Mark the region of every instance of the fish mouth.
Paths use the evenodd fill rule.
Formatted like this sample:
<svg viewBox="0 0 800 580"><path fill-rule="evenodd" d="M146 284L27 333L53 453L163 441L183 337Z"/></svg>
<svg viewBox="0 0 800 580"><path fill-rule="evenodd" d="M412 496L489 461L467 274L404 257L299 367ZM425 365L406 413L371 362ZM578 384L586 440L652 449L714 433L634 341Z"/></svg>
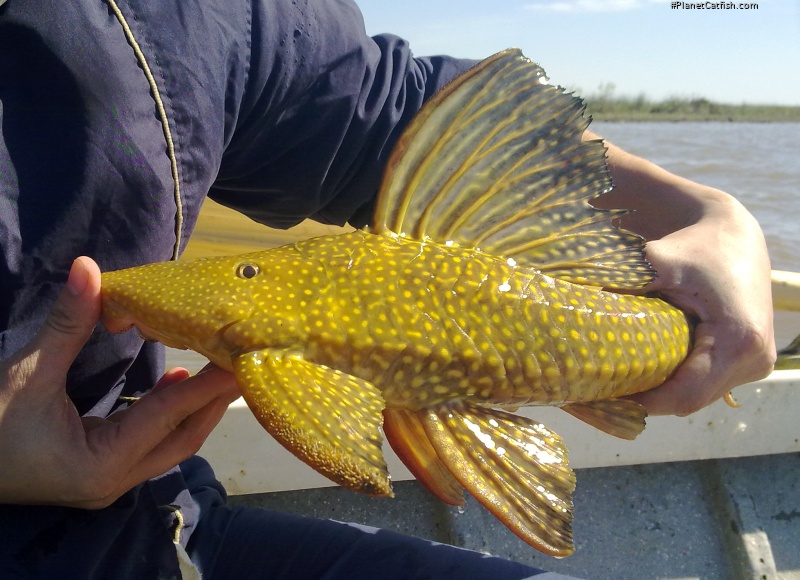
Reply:
<svg viewBox="0 0 800 580"><path fill-rule="evenodd" d="M103 298L101 315L100 320L107 331L113 334L123 333L135 328L139 336L144 340L162 343L166 346L179 349L187 349L187 343L180 339L166 334L151 327L136 317L127 309L112 299Z"/></svg>
<svg viewBox="0 0 800 580"><path fill-rule="evenodd" d="M128 310L123 307L115 301L109 298L103 297L100 321L108 332L115 334L123 333L137 325L137 322Z"/></svg>
<svg viewBox="0 0 800 580"><path fill-rule="evenodd" d="M135 328L142 339L161 343L168 347L180 349L192 349L215 361L230 359L230 353L241 348L237 339L237 328L247 317L246 315L231 321L219 320L217 324L211 324L197 336L186 335L161 325L152 326L145 321L147 317L137 316L135 307L133 310L111 296L103 296L100 321L109 333L120 334Z"/></svg>

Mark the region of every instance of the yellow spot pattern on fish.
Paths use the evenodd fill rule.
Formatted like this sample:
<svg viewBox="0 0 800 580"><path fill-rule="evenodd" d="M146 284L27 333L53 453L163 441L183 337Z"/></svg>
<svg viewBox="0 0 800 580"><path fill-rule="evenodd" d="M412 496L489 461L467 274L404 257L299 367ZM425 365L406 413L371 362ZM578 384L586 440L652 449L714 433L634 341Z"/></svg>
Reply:
<svg viewBox="0 0 800 580"><path fill-rule="evenodd" d="M583 289L473 250L359 232L325 237L235 259L213 258L192 266L191 274L171 265L174 277L152 276L148 287L126 279L126 271L106 276L104 283L109 293L115 285L136 288L124 306L136 315L147 327L180 329L179 336L152 336L170 344L177 339L206 354L218 363L234 353L269 347L296 351L308 361L336 368L377 385L389 406L415 409L460 397L487 403L550 404L617 397L653 387L664 381L688 347L688 325L682 312L658 300ZM239 275L243 263L257 266L258 275L248 279ZM575 305L574 292L580 291L584 303ZM286 288L303 288L291 297ZM579 330L588 323L592 330L585 334Z"/></svg>
<svg viewBox="0 0 800 580"><path fill-rule="evenodd" d="M644 408L622 396L661 385L687 355L691 334L686 315L661 300L605 291L599 287L633 290L644 287L654 275L642 256L643 240L612 225L623 212L595 210L588 202L611 187L600 144L583 142L582 104L541 80L544 72L512 50L489 59L435 95L404 133L389 161L371 230L323 237L255 254L147 266L103 274L103 313L107 329L118 332L136 324L142 334L176 347L194 349L235 374L250 408L269 432L296 455L334 481L371 495L391 495L389 476L380 450L382 422L392 447L426 487L447 503L460 504L462 485L526 542L551 555L571 554L571 496L575 483L561 438L539 424L506 412L520 405L556 405L589 424L620 437L633 438L644 428Z"/></svg>

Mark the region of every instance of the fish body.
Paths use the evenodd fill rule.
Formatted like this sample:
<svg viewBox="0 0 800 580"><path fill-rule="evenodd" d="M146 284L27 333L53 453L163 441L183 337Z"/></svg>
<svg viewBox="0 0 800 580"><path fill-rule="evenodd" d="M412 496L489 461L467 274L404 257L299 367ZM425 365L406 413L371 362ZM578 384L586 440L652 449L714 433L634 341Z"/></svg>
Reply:
<svg viewBox="0 0 800 580"><path fill-rule="evenodd" d="M244 255L155 264L102 274L103 317L110 332L136 326L143 335L174 347L193 349L235 374L246 401L264 427L298 457L339 484L373 495L391 495L390 480L381 451L383 434L416 477L443 501L459 505L465 487L520 537L544 552L563 557L573 550L571 530L573 478L560 437L542 425L508 412L522 405L555 405L610 434L633 439L644 427L645 410L623 396L661 385L685 358L691 342L691 324L685 313L657 298L631 295L655 276L642 255L643 239L612 225L621 212L597 210L588 201L610 189L602 145L580 140L586 126L580 101L542 82L543 71L514 50L494 56L455 81L427 104L401 138L388 165L371 228Z"/></svg>
<svg viewBox="0 0 800 580"><path fill-rule="evenodd" d="M149 330L152 339L200 352L223 368L233 370L231 359L238 354L267 348L294 352L311 363L328 366L370 382L379 389L388 407L415 410L457 399L491 406L554 405L620 397L661 385L686 354L689 330L685 313L658 299L614 293L561 281L530 268L473 249L358 231L321 237L270 250L239 256L202 259L192 263L165 263L105 275L105 295L114 294L117 286L139 288L128 302L122 295L114 300L133 320L146 320L151 304L158 304L162 318L153 324L170 331ZM249 280L241 275L248 267L259 273Z"/></svg>

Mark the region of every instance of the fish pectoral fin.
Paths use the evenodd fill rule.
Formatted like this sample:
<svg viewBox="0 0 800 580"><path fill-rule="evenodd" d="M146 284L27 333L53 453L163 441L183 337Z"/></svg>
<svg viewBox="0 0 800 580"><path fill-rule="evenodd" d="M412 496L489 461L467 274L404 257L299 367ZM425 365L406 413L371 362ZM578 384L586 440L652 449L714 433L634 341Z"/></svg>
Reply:
<svg viewBox="0 0 800 580"><path fill-rule="evenodd" d="M451 505L461 505L465 503L462 487L443 464L431 443L422 423L422 420L418 412L401 409L384 409L384 432L388 441L397 455L416 478L433 494L442 501Z"/></svg>
<svg viewBox="0 0 800 580"><path fill-rule="evenodd" d="M472 406L462 402L425 410L422 421L431 443L444 464L462 485L519 537L542 552L559 557L567 556L574 551L571 526L573 509L572 496L575 486L575 476L567 461L567 451L560 437L542 425L526 418L495 410Z"/></svg>
<svg viewBox="0 0 800 580"><path fill-rule="evenodd" d="M390 478L382 452L381 424L384 401L378 389L371 383L325 366L315 364L283 351L263 350L239 355L233 359L234 372L247 404L263 427L287 449L314 469L342 486L373 496L392 496Z"/></svg>
<svg viewBox="0 0 800 580"><path fill-rule="evenodd" d="M642 405L629 399L609 399L578 403L572 403L559 407L563 410L590 425L611 435L624 439L633 440L644 430L647 413Z"/></svg>

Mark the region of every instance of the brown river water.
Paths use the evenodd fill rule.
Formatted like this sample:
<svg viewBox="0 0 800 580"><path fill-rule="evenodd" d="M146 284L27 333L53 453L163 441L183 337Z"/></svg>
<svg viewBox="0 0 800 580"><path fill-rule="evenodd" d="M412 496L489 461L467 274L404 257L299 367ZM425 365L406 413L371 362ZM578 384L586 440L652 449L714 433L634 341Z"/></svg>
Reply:
<svg viewBox="0 0 800 580"><path fill-rule="evenodd" d="M724 190L734 196L750 210L759 221L767 239L773 269L800 272L800 137L800 123L592 123L592 129L629 152L642 156L681 176Z"/></svg>

